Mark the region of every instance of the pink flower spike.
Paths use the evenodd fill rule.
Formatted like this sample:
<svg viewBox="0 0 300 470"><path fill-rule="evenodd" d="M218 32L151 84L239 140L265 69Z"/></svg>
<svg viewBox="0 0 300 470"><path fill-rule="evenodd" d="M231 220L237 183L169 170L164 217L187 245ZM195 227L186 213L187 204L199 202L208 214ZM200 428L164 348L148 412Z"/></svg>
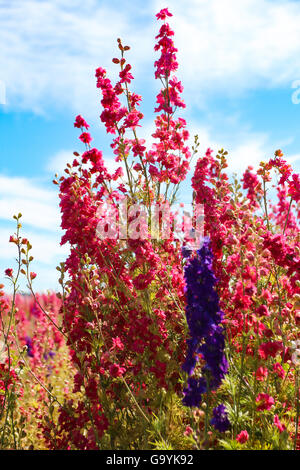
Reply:
<svg viewBox="0 0 300 470"><path fill-rule="evenodd" d="M168 10L168 8L165 8L161 10L160 11L157 15L156 13L156 17L159 21L159 19L164 20L165 20L168 15L169 17L173 16Z"/></svg>

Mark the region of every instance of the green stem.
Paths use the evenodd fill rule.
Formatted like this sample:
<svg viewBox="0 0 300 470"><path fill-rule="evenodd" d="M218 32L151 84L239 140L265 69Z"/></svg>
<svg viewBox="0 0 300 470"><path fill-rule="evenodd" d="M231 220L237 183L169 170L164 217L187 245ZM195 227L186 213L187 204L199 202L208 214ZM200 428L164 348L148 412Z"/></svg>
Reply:
<svg viewBox="0 0 300 470"><path fill-rule="evenodd" d="M299 369L296 370L296 371L295 392L296 390L296 416L295 429L294 446L294 450L296 450L297 446L298 429L299 425L300 403L299 405Z"/></svg>

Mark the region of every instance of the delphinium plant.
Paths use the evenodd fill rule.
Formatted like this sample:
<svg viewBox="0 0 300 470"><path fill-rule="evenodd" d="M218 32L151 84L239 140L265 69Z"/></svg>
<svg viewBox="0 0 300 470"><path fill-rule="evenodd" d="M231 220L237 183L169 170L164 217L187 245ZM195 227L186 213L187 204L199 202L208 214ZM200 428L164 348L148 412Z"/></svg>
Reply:
<svg viewBox="0 0 300 470"><path fill-rule="evenodd" d="M126 56L129 47L117 40L119 56L112 60L119 69L119 80L113 85L102 66L95 71L102 107L100 118L112 140L111 148L119 167L111 173L107 168L101 151L93 146L88 122L79 114L74 123L83 146L82 154L75 152L63 175L53 180L59 189L63 235L61 243L70 246L69 257L59 266L61 291L58 297L35 294L33 286L36 275L31 269L30 241L20 236L20 214L16 216L17 230L10 240L18 249L17 272L9 267L5 273L12 283L13 294L9 297L1 293L0 441L2 448L111 449L299 449L299 285L299 205L300 181L279 150L256 170L248 166L240 180L230 176L230 158L227 151L207 149L197 161L192 179L191 198L195 216L178 224L178 199L180 184L187 178L192 157L199 152L198 136L190 150L186 120L176 115L184 106L182 84L174 75L178 68L172 30L167 20L171 15L166 7L155 16L162 23L156 38L155 49L159 55L155 63L155 78L162 84L156 100L154 142L150 147L139 135L143 115L139 109L142 97L131 90L134 77ZM31 299L18 296L19 275L26 275ZM198 237L200 208L204 208L203 236ZM268 190L273 183L277 192L277 200L268 200Z"/></svg>

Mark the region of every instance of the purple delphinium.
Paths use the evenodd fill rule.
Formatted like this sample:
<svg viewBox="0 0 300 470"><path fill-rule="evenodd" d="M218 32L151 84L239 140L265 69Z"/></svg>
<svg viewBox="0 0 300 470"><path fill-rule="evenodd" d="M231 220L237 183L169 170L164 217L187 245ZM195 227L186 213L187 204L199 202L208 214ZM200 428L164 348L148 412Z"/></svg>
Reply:
<svg viewBox="0 0 300 470"><path fill-rule="evenodd" d="M184 390L184 397L182 401L183 405L185 406L192 407L196 407L200 405L201 399L202 394L205 393L206 389L206 383L205 378L201 377L197 379L190 376L187 382L188 386Z"/></svg>
<svg viewBox="0 0 300 470"><path fill-rule="evenodd" d="M213 409L213 417L210 422L210 424L214 426L214 428L220 432L224 432L229 429L230 429L230 421L229 421L227 412L225 406L221 404L219 405Z"/></svg>
<svg viewBox="0 0 300 470"><path fill-rule="evenodd" d="M26 341L27 351L27 355L30 357L34 357L33 348L33 344L32 339L28 336L27 335L25 339Z"/></svg>
<svg viewBox="0 0 300 470"><path fill-rule="evenodd" d="M212 268L213 256L210 246L210 240L206 236L202 248L193 254L190 250L183 250L183 256L189 257L186 265L184 274L186 283L186 315L190 338L187 341L187 356L182 368L188 375L188 383L184 391L183 405L187 406L199 406L202 394L218 388L228 369L228 365L224 351L225 343L223 327L221 324L223 317L223 313L220 309L218 295L215 289L217 281ZM196 366L198 353L201 355L205 363L202 369L200 378L191 377Z"/></svg>
<svg viewBox="0 0 300 470"><path fill-rule="evenodd" d="M43 355L44 359L47 360L48 360L50 356L51 360L55 355L55 352L51 351L50 350L47 354L46 351Z"/></svg>

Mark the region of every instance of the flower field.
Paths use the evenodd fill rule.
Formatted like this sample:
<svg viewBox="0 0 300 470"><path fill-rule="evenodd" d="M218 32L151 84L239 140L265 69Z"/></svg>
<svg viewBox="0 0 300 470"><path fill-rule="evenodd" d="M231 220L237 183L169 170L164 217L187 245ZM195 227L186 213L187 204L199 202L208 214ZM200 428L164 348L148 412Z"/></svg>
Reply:
<svg viewBox="0 0 300 470"><path fill-rule="evenodd" d="M139 109L142 97L131 90L134 77L125 54L130 48L117 38L118 54L112 61L119 70L117 83L113 84L102 67L96 68L95 77L102 108L100 118L112 140L111 148L119 167L111 173L106 167L101 150L94 148L91 127L80 114L75 119L74 126L82 145L82 153L75 152L62 175L56 175L54 182L58 190L63 234L60 244L69 246L69 255L57 268L61 291L44 294L35 292L35 273L30 241L22 230L22 214L15 214L16 230L8 241L15 246L17 261L4 272L13 293L0 292L0 449L41 450L300 450L299 396L300 342L300 247L299 243L300 177L286 161L281 150L277 150L256 168L246 167L241 178L230 173L230 155L223 149L202 149L197 135L190 147L187 121L179 116L185 105L182 96L183 86L175 76L178 66L171 14L166 7L157 14L155 77L161 88L156 98L154 143L150 145L139 136L143 115ZM192 171L190 190L192 213L188 215L178 195L179 188L188 178ZM20 278L26 276L29 295L19 293Z"/></svg>

